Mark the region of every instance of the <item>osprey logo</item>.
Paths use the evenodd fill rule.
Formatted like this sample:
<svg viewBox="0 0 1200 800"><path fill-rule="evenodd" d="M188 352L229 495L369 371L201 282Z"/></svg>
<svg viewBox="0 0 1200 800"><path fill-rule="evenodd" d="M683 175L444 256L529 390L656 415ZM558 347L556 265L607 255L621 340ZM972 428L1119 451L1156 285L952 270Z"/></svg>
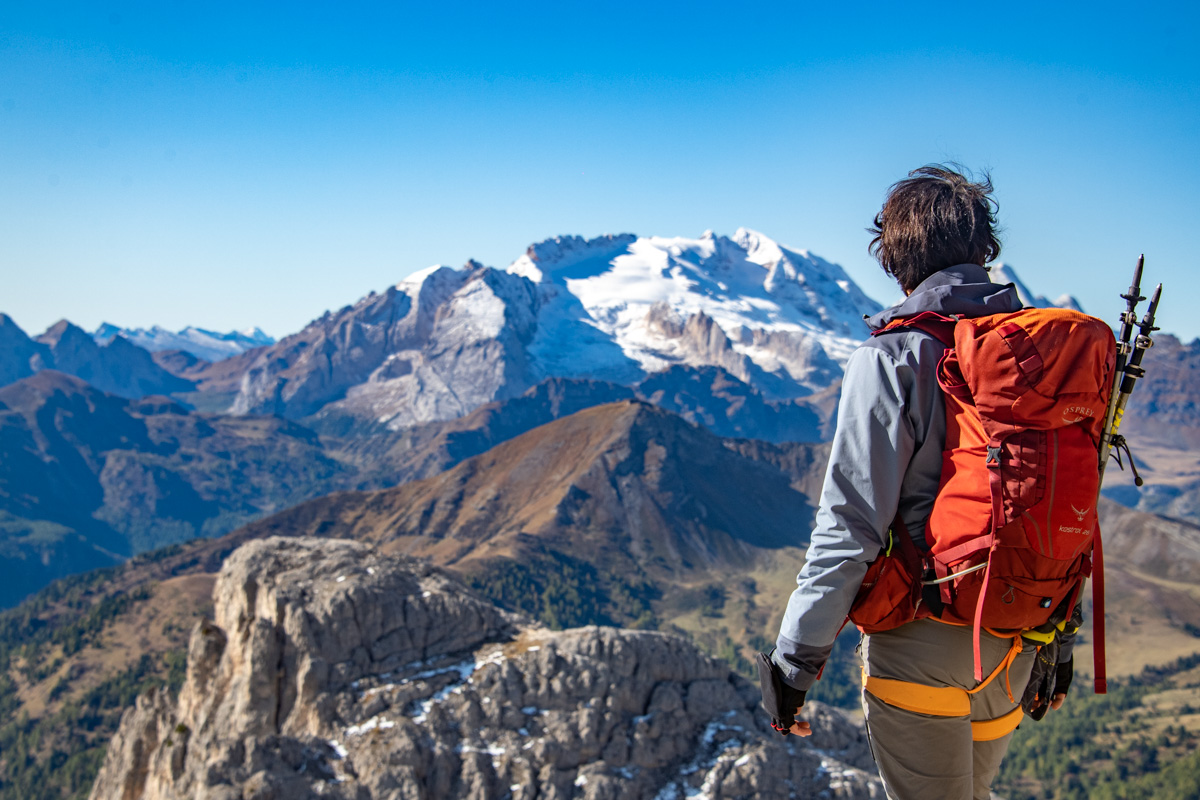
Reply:
<svg viewBox="0 0 1200 800"><path fill-rule="evenodd" d="M1081 510L1073 506L1072 503L1071 508L1077 517L1078 521L1082 522L1087 514L1091 510L1091 506Z"/></svg>
<svg viewBox="0 0 1200 800"><path fill-rule="evenodd" d="M1075 423L1095 416L1093 409L1090 407L1079 405L1071 405L1062 410L1062 418L1065 423Z"/></svg>

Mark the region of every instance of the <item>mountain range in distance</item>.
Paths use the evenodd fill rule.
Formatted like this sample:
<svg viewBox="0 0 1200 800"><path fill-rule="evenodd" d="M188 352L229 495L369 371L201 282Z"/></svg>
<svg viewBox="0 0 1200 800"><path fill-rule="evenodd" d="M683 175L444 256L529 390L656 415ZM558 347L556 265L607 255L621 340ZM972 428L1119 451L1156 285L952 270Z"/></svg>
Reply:
<svg viewBox="0 0 1200 800"><path fill-rule="evenodd" d="M721 436L780 443L825 441L833 430L843 361L868 331L860 316L880 309L837 266L743 228L730 237L560 237L535 244L504 270L470 263L460 269L433 267L335 312L328 312L294 335L214 362L182 350L148 351L107 327L108 344L64 320L33 339L0 314L0 385L9 384L0 422L9 439L0 460L13 467L0 486L3 537L16 571L0 604L9 604L52 578L199 535L219 535L258 517L336 489L369 488L429 475L533 426L602 403L633 399L649 402ZM1200 440L1200 419L1190 401L1200 349L1164 335L1147 357L1148 376L1135 394L1125 426L1131 437L1159 448L1137 450L1142 467L1165 478L1144 489L1122 486L1115 470L1111 495L1131 506L1200 522L1200 483L1177 467L1179 442ZM994 276L1012 281L1029 303L1048 304L1001 264ZM443 455L423 457L424 442L443 441ZM485 435L469 419L476 412L491 416Z"/></svg>
<svg viewBox="0 0 1200 800"><path fill-rule="evenodd" d="M260 347L272 345L277 341L257 327L223 333L192 326L173 332L157 325L148 328L122 328L104 321L91 335L98 344L106 345L118 336L150 352L180 350L212 363Z"/></svg>
<svg viewBox="0 0 1200 800"><path fill-rule="evenodd" d="M158 325L147 328L126 328L103 321L91 335L98 344L106 345L118 336L152 353L173 350L183 351L203 360L214 362L260 347L273 345L278 341L256 326L240 330L220 332L190 325L178 331L172 331ZM1029 307L1059 307L1082 311L1078 302L1071 294L1064 294L1053 300L1039 294L1034 294L1019 277L1012 265L997 263L990 266L993 282L1013 284L1023 304ZM440 265L431 269L441 269ZM529 248L536 251L536 246Z"/></svg>
<svg viewBox="0 0 1200 800"><path fill-rule="evenodd" d="M1039 294L1034 294L1019 277L1012 266L1001 262L990 266L990 279L995 283L1012 284L1017 292L1020 300L1025 307L1049 308L1058 307L1083 312L1082 308L1074 296L1068 294L1064 294L1053 300Z"/></svg>
<svg viewBox="0 0 1200 800"><path fill-rule="evenodd" d="M108 345L117 335L152 353L173 350L183 351L203 360L214 362L260 347L273 345L278 341L256 326L241 330L219 332L190 325L178 331L171 331L157 324L148 328L125 328L103 321L91 334L98 344ZM1017 275L1013 267L1004 263L991 265L991 277L995 282L1013 284L1024 305L1035 307L1059 307L1082 311L1078 302L1071 294L1064 294L1054 300L1032 293Z"/></svg>
<svg viewBox="0 0 1200 800"><path fill-rule="evenodd" d="M767 403L750 388L717 369L681 371L675 369L633 388L593 381L551 379L516 398L485 404L463 417L393 432L381 427L369 433L321 434L297 422L270 416L193 413L165 396L130 399L104 393L77 377L46 369L0 390L0 607L10 605L55 578L111 564L136 554L197 537L218 536L264 515L337 490L379 488L428 477L538 426L605 403L643 399L681 419L725 436L746 437L749 432L781 441L821 439L818 414L808 407Z"/></svg>
<svg viewBox="0 0 1200 800"><path fill-rule="evenodd" d="M142 354L142 372L154 372L154 379L128 386L111 377L101 389L130 398L160 392L198 410L239 414L266 413L297 419L320 416L326 424L384 425L392 429L462 416L483 403L515 397L548 378L589 379L631 385L675 367L721 368L771 401L784 402L821 394L837 386L846 357L869 332L862 318L881 309L838 266L806 251L790 249L757 232L740 228L731 238L706 232L699 239L632 236L558 237L535 244L503 270L472 262L460 269L430 267L385 290L315 320L300 331L272 344L257 328L243 334L217 334L192 327L173 334L160 328L124 330L105 324L91 337L99 342L134 344L151 353L155 371ZM0 353L0 383L7 383L43 368L56 368L94 382L67 363L33 359L27 351L50 333L31 340L18 330L9 336L19 346ZM89 360L116 362L108 348L90 348ZM65 321L58 323L77 341L82 333ZM1030 303L1049 303L1020 286ZM1016 279L1009 267L997 274Z"/></svg>

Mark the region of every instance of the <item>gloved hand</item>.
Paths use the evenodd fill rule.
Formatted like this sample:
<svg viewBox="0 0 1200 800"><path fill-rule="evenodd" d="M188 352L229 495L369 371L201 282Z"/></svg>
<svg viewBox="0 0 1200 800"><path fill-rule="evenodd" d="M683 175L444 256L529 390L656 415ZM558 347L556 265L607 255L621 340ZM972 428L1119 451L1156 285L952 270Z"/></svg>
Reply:
<svg viewBox="0 0 1200 800"><path fill-rule="evenodd" d="M1029 682L1021 702L1026 713L1035 721L1043 718L1047 711L1060 708L1063 704L1073 676L1073 656L1063 663L1055 663L1059 648L1053 642L1049 645L1039 648Z"/></svg>
<svg viewBox="0 0 1200 800"><path fill-rule="evenodd" d="M1058 664L1057 665L1052 700L1049 706L1053 709L1057 709L1061 707L1067 694L1073 678L1073 656L1066 661Z"/></svg>
<svg viewBox="0 0 1200 800"><path fill-rule="evenodd" d="M763 708L770 715L773 728L783 736L791 734L806 736L811 734L810 723L797 721L795 717L805 701L806 692L794 688L784 682L780 673L769 654L759 653L757 659Z"/></svg>
<svg viewBox="0 0 1200 800"><path fill-rule="evenodd" d="M1057 640L1053 640L1038 648L1028 684L1021 701L1021 705L1027 715L1035 721L1042 719L1051 706L1057 678L1057 658L1059 649Z"/></svg>
<svg viewBox="0 0 1200 800"><path fill-rule="evenodd" d="M1076 603L1070 616L1062 623L1058 631L1050 641L1038 647L1030 678L1021 701L1021 706L1033 720L1041 720L1049 710L1060 708L1063 704L1073 677L1073 654L1064 661L1060 661L1060 654L1064 648L1064 643L1071 645L1065 649L1070 654L1073 650L1073 641L1082 622L1082 604Z"/></svg>

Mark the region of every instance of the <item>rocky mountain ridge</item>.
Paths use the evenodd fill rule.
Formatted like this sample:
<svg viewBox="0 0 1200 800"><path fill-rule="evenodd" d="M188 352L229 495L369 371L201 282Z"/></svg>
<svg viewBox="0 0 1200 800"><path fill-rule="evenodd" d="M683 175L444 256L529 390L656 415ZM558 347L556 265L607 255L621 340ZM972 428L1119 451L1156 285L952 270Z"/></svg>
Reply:
<svg viewBox="0 0 1200 800"><path fill-rule="evenodd" d="M757 689L677 636L594 628L552 632L522 621L472 597L461 585L415 562L380 557L359 543L341 541L274 538L247 543L224 563L214 591L214 620L197 623L189 645L187 679L176 701L161 691L145 696L124 716L90 796L94 800L373 798L678 798L701 795L713 799L806 796L867 798L883 796L862 730L834 711L812 704L813 740L779 739L758 707Z"/></svg>
<svg viewBox="0 0 1200 800"><path fill-rule="evenodd" d="M115 337L103 345L99 344L85 331L65 320L60 321L35 338L30 338L8 315L0 313L0 388L44 370L55 370L75 376L104 392L128 398L190 391L195 384L168 371L157 364L148 352L120 337Z"/></svg>
<svg viewBox="0 0 1200 800"><path fill-rule="evenodd" d="M171 331L156 325L149 328L124 328L105 322L92 332L92 337L101 345L109 344L115 337L120 337L152 353L164 351L183 351L203 360L214 362L260 347L272 345L276 340L257 327L239 331L219 332L192 326L188 326L178 331Z"/></svg>

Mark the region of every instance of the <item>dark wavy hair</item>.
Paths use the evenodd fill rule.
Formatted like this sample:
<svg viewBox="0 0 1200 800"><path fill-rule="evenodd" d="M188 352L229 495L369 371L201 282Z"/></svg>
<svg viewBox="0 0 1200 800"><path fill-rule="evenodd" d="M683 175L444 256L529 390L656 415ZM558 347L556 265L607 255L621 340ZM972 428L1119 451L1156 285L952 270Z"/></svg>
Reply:
<svg viewBox="0 0 1200 800"><path fill-rule="evenodd" d="M974 181L963 174L966 170L956 164L946 165L934 164L920 167L889 188L882 210L875 216L873 227L866 229L874 235L868 249L885 271L897 280L908 294L930 275L956 264L971 263L983 266L998 257L1002 248L997 235L996 212L999 206L991 196L993 188L989 175L985 172L980 180Z"/></svg>

